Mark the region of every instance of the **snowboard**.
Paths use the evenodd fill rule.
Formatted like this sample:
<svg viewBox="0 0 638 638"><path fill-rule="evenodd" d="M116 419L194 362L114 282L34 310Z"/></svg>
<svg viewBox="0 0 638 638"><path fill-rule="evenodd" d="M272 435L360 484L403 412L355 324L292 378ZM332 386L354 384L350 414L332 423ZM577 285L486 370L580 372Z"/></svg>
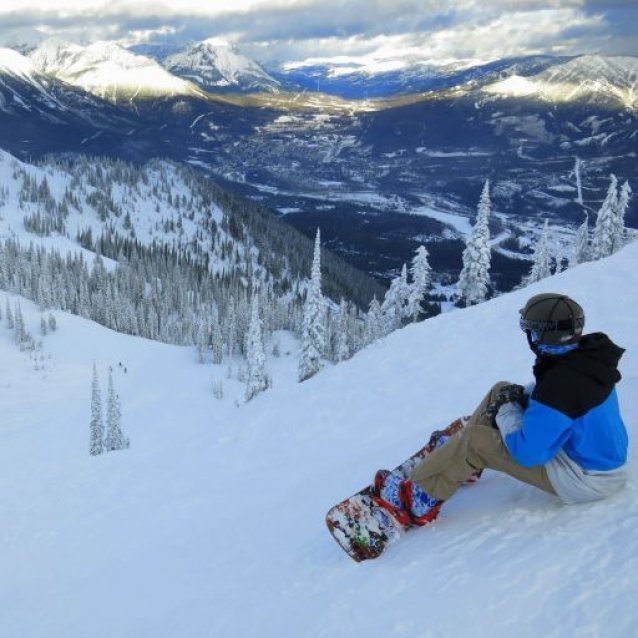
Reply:
<svg viewBox="0 0 638 638"><path fill-rule="evenodd" d="M401 522L387 509L378 503L372 483L358 492L331 508L326 515L326 523L329 531L341 548L353 559L358 562L377 558L392 544L399 540L401 536L417 525L411 523L405 524ZM459 432L465 427L469 417L461 417L442 430L435 431L427 444L393 470L407 478L415 467L450 437ZM478 472L471 482L478 479L480 472Z"/></svg>

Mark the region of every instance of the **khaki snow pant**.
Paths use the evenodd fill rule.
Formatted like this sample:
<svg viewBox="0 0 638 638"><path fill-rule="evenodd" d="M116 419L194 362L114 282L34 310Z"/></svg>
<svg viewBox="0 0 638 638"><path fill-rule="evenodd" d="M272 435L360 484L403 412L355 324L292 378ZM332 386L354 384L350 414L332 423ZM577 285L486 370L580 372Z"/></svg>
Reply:
<svg viewBox="0 0 638 638"><path fill-rule="evenodd" d="M446 443L436 450L414 469L409 478L432 496L441 500L447 500L478 470L488 468L500 471L552 494L556 493L551 484L545 466L525 467L517 463L506 448L498 429L491 426L490 419L485 412L486 406L495 399L500 389L509 383L501 382L494 385L474 412L463 430L449 439Z"/></svg>

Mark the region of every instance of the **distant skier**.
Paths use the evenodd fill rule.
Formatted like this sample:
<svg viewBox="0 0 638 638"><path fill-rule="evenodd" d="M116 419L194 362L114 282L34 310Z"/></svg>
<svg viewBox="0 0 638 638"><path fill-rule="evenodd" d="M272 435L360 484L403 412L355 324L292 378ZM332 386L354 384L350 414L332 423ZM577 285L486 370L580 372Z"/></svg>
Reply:
<svg viewBox="0 0 638 638"><path fill-rule="evenodd" d="M528 387L502 382L492 387L460 433L439 441L440 446L412 471L408 481L384 469L377 472L374 485L379 499L385 507L422 525L434 520L443 502L449 499L460 487L486 468L502 471L519 480L556 495L565 503L572 504L602 499L618 491L625 484L628 435L620 414L615 385L621 378L617 366L624 350L616 345L603 333L582 334L585 317L580 305L565 295L546 293L532 297L521 311L520 325L536 358L533 371L536 382Z"/></svg>

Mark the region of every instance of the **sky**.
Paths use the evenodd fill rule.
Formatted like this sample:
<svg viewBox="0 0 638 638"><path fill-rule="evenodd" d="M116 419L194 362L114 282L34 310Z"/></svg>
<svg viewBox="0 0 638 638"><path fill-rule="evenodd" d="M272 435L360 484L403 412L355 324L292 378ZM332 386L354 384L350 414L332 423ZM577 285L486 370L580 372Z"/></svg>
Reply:
<svg viewBox="0 0 638 638"><path fill-rule="evenodd" d="M175 44L211 38L221 39L237 45L242 52L266 64L285 63L289 66L336 61L342 65L385 65L390 69L416 60L437 65L486 62L505 57L535 54L570 55L586 53L617 55L638 55L638 38L632 26L638 23L638 0L429 0L174 0L138 0L134 2L119 0L3 0L0 4L0 43L9 44L41 35L60 37L84 44L97 40L113 40L125 45L161 42Z"/></svg>

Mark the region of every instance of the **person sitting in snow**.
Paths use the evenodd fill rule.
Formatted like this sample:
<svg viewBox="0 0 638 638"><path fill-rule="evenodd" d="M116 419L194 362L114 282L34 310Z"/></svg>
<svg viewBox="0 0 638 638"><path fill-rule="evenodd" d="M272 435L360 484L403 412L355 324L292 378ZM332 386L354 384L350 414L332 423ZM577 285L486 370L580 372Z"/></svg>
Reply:
<svg viewBox="0 0 638 638"><path fill-rule="evenodd" d="M598 500L617 492L625 484L628 435L620 413L615 385L621 378L617 366L624 350L616 345L603 333L582 334L586 317L580 305L565 295L546 293L533 296L521 310L520 325L536 358L533 370L535 382L527 388L503 381L494 385L472 415L464 429L454 436L440 439L439 446L415 468L407 480L398 474L381 469L374 478L378 500L398 516L421 526L435 519L443 503L463 485L486 468L504 472L519 480L556 495L565 503L572 504Z"/></svg>

